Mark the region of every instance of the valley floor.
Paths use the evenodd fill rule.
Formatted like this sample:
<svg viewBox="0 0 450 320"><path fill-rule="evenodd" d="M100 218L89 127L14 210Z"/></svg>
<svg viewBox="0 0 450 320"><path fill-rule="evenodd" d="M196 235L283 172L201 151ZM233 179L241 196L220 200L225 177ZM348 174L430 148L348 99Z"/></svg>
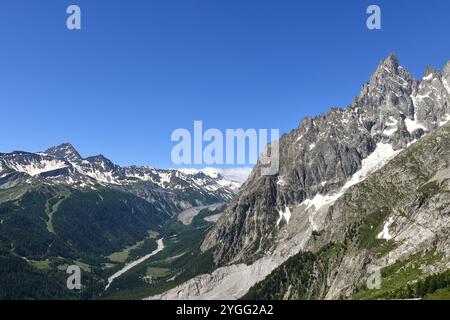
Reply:
<svg viewBox="0 0 450 320"><path fill-rule="evenodd" d="M156 255L158 253L164 249L164 247L163 238L157 240L157 249L150 253L132 262L127 264L121 269L108 278L108 283L105 288L105 290L107 290L113 281L131 269L135 267L145 261L152 256Z"/></svg>

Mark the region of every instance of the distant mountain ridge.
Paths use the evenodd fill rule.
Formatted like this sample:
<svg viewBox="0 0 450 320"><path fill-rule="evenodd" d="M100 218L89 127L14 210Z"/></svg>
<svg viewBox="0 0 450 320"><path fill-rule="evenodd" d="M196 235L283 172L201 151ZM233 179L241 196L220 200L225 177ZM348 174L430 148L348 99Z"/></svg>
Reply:
<svg viewBox="0 0 450 320"><path fill-rule="evenodd" d="M120 167L102 155L83 158L71 144L65 143L42 152L34 153L19 151L8 153L0 153L0 189L7 189L22 184L32 184L41 183L53 185L65 185L80 189L95 189L97 185L120 189L131 192L150 202L161 202L170 215L181 210L194 206L229 201L240 187L240 183L227 179L220 174L208 175L201 171L191 174L171 169L157 169L141 166Z"/></svg>

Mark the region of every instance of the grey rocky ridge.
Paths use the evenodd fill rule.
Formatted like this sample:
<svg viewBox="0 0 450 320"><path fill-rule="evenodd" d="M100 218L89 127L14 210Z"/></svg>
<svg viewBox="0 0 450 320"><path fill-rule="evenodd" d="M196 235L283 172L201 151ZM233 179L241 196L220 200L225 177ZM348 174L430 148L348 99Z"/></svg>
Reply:
<svg viewBox="0 0 450 320"><path fill-rule="evenodd" d="M262 164L258 163L236 197L230 202L222 216L203 241L202 251L212 250L217 269L211 273L198 276L177 287L153 298L240 298L254 285L247 298L353 298L362 288L370 270L403 264L403 270L416 261L416 276L408 279L413 282L424 275L446 271L450 268L449 224L450 200L448 196L449 138L450 126L445 124L450 118L450 62L440 71L428 67L422 80L415 80L408 71L400 65L395 55L390 55L380 63L368 82L364 84L358 97L345 109L333 108L326 114L303 119L298 128L283 136L279 142L280 165L278 174L271 176L261 175ZM292 272L292 266L304 266L305 274ZM267 294L269 286L273 288L272 294ZM436 259L426 258L428 253Z"/></svg>

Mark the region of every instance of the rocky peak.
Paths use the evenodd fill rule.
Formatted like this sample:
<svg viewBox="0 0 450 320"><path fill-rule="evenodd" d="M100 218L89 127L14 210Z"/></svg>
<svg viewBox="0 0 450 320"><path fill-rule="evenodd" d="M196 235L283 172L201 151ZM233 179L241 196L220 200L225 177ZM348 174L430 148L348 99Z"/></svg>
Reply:
<svg viewBox="0 0 450 320"><path fill-rule="evenodd" d="M380 73L387 72L398 74L400 66L397 56L393 53L386 58L381 61L377 69L376 73Z"/></svg>
<svg viewBox="0 0 450 320"><path fill-rule="evenodd" d="M116 166L115 165L111 160L110 160L103 155L102 154L98 154L100 155L92 156L85 159L88 161L97 164L106 166L111 168Z"/></svg>
<svg viewBox="0 0 450 320"><path fill-rule="evenodd" d="M50 148L44 152L47 154L57 158L65 159L69 161L74 161L82 159L80 155L77 151L70 143L64 143L57 146Z"/></svg>
<svg viewBox="0 0 450 320"><path fill-rule="evenodd" d="M389 110L403 114L411 117L414 111L411 110L412 102L410 97L416 84L411 75L407 70L400 66L396 55L391 55L380 62L376 70L372 75L369 82L364 85L359 96L354 103L355 107L360 107L368 113L369 121L375 123L380 116L380 110Z"/></svg>
<svg viewBox="0 0 450 320"><path fill-rule="evenodd" d="M207 179L211 178L210 176L201 171L198 171L200 172L194 174L193 177L199 179Z"/></svg>

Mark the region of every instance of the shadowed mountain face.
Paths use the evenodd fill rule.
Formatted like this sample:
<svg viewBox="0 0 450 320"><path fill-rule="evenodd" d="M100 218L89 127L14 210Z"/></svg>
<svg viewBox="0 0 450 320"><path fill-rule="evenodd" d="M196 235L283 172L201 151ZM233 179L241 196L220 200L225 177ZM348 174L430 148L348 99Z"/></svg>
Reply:
<svg viewBox="0 0 450 320"><path fill-rule="evenodd" d="M214 247L216 262L221 264L229 262L252 262L269 252L281 235L280 228L289 221L291 208L307 200L327 201L326 195L333 195L365 178L368 173L426 134L433 131L450 119L450 62L445 67L443 72L428 68L422 80L415 80L406 69L400 66L396 57L391 55L380 63L377 69L368 82L363 85L360 95L346 109L332 109L329 113L312 118L306 118L300 123L299 127L280 139L280 166L278 174L273 176L260 176L261 165L257 165L237 197L230 203L224 214L203 242L203 251Z"/></svg>

